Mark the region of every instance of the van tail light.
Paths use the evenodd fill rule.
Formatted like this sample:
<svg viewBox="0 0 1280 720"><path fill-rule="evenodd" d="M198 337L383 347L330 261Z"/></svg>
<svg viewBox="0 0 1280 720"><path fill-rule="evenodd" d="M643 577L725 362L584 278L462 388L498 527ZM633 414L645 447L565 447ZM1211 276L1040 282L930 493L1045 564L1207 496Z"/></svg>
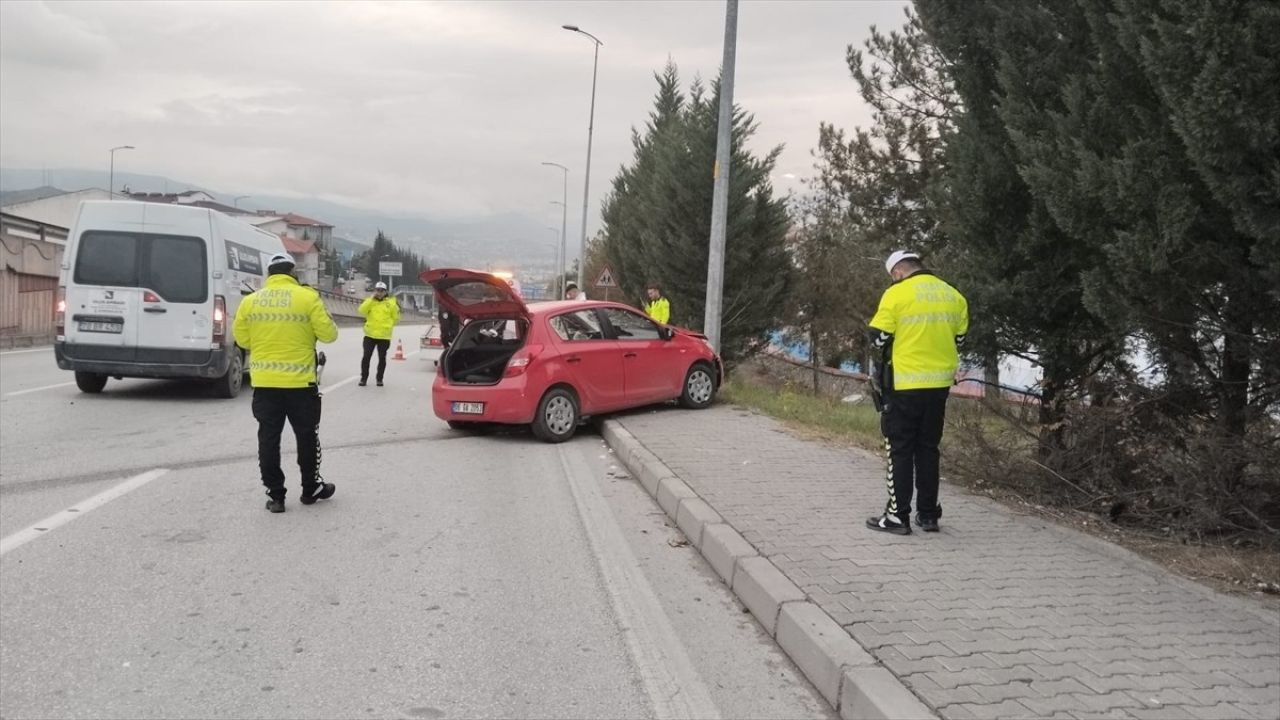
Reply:
<svg viewBox="0 0 1280 720"><path fill-rule="evenodd" d="M143 301L149 303L155 303L163 301L158 295L151 291L148 290L143 292Z"/></svg>
<svg viewBox="0 0 1280 720"><path fill-rule="evenodd" d="M504 373L504 377L516 377L525 373L536 357L540 354L543 349L543 345L527 345L518 350L509 361Z"/></svg>
<svg viewBox="0 0 1280 720"><path fill-rule="evenodd" d="M59 286L57 290L55 309L55 322L57 339L61 340L65 339L66 290L65 286Z"/></svg>
<svg viewBox="0 0 1280 720"><path fill-rule="evenodd" d="M226 302L224 296L216 295L214 299L213 322L213 330L212 345L221 346L225 344L227 331L227 319Z"/></svg>

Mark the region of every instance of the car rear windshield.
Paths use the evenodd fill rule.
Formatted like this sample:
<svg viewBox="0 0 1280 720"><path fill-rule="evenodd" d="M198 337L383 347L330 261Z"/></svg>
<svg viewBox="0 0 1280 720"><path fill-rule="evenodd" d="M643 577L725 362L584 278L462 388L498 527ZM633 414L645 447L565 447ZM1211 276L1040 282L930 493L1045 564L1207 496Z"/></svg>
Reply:
<svg viewBox="0 0 1280 720"><path fill-rule="evenodd" d="M79 284L121 287L137 287L151 290L168 302L199 303L207 300L207 257L205 241L195 237L104 231L88 231L81 236L73 279Z"/></svg>
<svg viewBox="0 0 1280 720"><path fill-rule="evenodd" d="M472 306L487 303L503 302L509 299L509 293L490 284L480 281L470 281L459 283L448 288L447 293L457 303L464 306Z"/></svg>

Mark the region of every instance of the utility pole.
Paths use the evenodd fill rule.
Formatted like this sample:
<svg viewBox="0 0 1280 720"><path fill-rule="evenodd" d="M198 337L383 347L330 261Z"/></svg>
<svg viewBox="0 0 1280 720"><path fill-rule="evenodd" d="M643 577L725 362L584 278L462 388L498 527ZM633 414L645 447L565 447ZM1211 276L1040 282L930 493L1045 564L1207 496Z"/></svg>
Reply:
<svg viewBox="0 0 1280 720"><path fill-rule="evenodd" d="M582 35L590 39L594 44L592 88L588 130L587 152L584 175L584 193L581 235L578 272L577 274L579 287L584 291L586 287L585 268L585 258L587 242L587 227L589 203L589 188L592 145L599 48L603 44L598 38L574 25L563 25L562 28Z"/></svg>
<svg viewBox="0 0 1280 720"><path fill-rule="evenodd" d="M737 0L727 0L723 57L720 85L720 99L715 166L713 170L714 184L704 324L704 331L715 352L720 352L727 209L732 142L731 133L734 73L736 53Z"/></svg>

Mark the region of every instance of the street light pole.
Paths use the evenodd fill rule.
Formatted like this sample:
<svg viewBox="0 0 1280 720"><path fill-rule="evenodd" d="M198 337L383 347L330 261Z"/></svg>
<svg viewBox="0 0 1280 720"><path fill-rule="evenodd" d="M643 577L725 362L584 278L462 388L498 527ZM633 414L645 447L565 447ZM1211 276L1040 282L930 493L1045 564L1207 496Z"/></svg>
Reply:
<svg viewBox="0 0 1280 720"><path fill-rule="evenodd" d="M589 120L587 154L584 175L584 195L578 277L579 286L585 289L585 263L589 193L589 186L594 114L599 47L603 44L598 38L582 30L575 25L562 25L564 29L578 33L592 40L594 45L592 89Z"/></svg>
<svg viewBox="0 0 1280 720"><path fill-rule="evenodd" d="M124 145L126 146L118 146L110 149L109 192L109 200L114 200L114 153L119 150L130 150L135 149L134 146Z"/></svg>
<svg viewBox="0 0 1280 720"><path fill-rule="evenodd" d="M559 299L564 299L566 283L565 267L567 263L566 253L567 209L567 182L568 168L557 163L544 161L541 165L559 167L563 172L563 199L561 203L562 209L562 225L558 258L558 266L557 271L560 277Z"/></svg>
<svg viewBox="0 0 1280 720"><path fill-rule="evenodd" d="M731 134L735 64L738 0L727 0L722 70L720 82L720 99L715 166L713 170L714 183L704 323L704 331L713 349L719 353L721 346L721 331L727 210L732 141Z"/></svg>
<svg viewBox="0 0 1280 720"><path fill-rule="evenodd" d="M238 204L239 200L243 199L247 199L251 197L247 195L241 195L243 196L238 196L233 199L233 207L238 208Z"/></svg>

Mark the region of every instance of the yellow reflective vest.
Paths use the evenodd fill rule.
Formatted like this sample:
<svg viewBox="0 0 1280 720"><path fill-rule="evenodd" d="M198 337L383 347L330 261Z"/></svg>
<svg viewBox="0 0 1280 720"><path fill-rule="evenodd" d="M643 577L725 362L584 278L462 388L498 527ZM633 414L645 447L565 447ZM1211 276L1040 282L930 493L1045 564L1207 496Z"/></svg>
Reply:
<svg viewBox="0 0 1280 720"><path fill-rule="evenodd" d="M645 305L645 312L650 318L659 323L666 324L669 322L670 312L670 305L668 299L664 297L660 297Z"/></svg>
<svg viewBox="0 0 1280 720"><path fill-rule="evenodd" d="M906 390L951 387L959 364L956 339L967 334L969 324L967 301L955 288L928 272L918 272L888 287L882 297L877 311L870 323L871 327L893 336L891 355L894 390Z"/></svg>
<svg viewBox="0 0 1280 720"><path fill-rule="evenodd" d="M365 335L371 338L378 339L391 340L394 326L398 323L400 315L397 300L389 295L378 301L374 296L369 296L361 304L358 310L360 314L366 318L364 329Z"/></svg>
<svg viewBox="0 0 1280 720"><path fill-rule="evenodd" d="M278 274L269 276L263 288L244 298L238 307L233 326L235 343L249 352L249 369L253 386L267 388L304 388L316 383L316 342L330 343L337 339L338 330L325 308L322 300L315 290L302 286L291 275Z"/></svg>

